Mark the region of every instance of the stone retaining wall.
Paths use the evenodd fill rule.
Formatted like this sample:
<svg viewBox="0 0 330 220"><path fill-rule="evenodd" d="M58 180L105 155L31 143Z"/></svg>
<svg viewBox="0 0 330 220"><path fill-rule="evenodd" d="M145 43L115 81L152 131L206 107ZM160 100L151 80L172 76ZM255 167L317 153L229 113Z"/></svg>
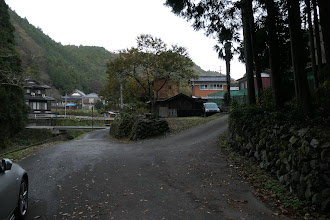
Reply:
<svg viewBox="0 0 330 220"><path fill-rule="evenodd" d="M231 124L229 129L228 142L233 149L248 157L253 158L258 162L260 167L267 170L276 176L284 184L302 200L306 200L315 205L323 211L329 213L330 211L330 141L312 135L312 130L310 127L299 129L293 126L283 125L261 127L257 130L249 129L248 126L236 125Z"/></svg>

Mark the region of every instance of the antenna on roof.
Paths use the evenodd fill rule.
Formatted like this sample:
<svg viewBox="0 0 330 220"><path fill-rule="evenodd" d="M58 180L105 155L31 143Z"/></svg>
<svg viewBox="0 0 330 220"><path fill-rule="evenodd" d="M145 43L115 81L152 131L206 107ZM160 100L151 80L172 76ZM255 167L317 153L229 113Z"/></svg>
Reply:
<svg viewBox="0 0 330 220"><path fill-rule="evenodd" d="M220 66L220 76L222 73L222 66Z"/></svg>

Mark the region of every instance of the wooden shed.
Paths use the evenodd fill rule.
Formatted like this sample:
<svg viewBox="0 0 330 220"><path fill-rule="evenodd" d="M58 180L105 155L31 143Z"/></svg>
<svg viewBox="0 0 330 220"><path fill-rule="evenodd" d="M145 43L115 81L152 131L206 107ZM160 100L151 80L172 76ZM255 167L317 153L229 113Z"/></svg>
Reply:
<svg viewBox="0 0 330 220"><path fill-rule="evenodd" d="M174 96L166 99L161 100L157 100L156 105L156 109L158 113L159 117L179 117L194 116L198 116L202 115L203 103L205 103L205 101L198 99L196 99L180 93L180 94Z"/></svg>

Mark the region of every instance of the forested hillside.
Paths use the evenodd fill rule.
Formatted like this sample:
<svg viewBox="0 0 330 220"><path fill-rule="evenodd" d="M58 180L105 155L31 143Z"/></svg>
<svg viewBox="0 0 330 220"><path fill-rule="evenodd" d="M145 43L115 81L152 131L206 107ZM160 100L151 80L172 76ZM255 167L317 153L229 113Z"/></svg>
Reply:
<svg viewBox="0 0 330 220"><path fill-rule="evenodd" d="M81 46L64 46L54 41L49 37L43 33L41 29L37 28L32 25L25 19L20 18L15 12L10 11L11 21L15 28L15 36L18 50L21 54L24 67L28 75L44 83L51 85L63 95L63 94L71 92L75 89L79 89L85 92L98 92L106 78L106 62L112 58L113 54L101 47Z"/></svg>
<svg viewBox="0 0 330 220"><path fill-rule="evenodd" d="M40 28L37 28L30 24L27 19L19 17L14 11L9 10L11 21L15 29L15 37L17 48L21 55L24 68L28 75L43 83L50 85L54 90L51 92L56 96L63 95L77 89L84 91L85 93L94 92L98 93L106 80L106 65L107 61L111 60L115 55L102 47L86 46L77 46L71 45L65 46L52 40L49 36L45 35ZM217 72L205 71L196 65L193 68L196 75L215 75L220 74Z"/></svg>

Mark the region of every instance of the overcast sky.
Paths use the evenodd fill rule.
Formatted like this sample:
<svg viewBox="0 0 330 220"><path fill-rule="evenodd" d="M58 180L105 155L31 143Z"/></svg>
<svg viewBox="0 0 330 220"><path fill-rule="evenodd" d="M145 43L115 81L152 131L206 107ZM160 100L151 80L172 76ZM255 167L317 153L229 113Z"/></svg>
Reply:
<svg viewBox="0 0 330 220"><path fill-rule="evenodd" d="M19 16L27 18L30 23L37 27L41 28L43 32L57 42L67 45L101 46L112 52L136 46L136 37L142 34L150 34L161 39L169 45L176 44L187 48L191 59L204 70L208 70L219 71L221 65L221 72L225 75L225 62L218 59L217 54L213 49L216 41L205 36L203 31L194 31L190 24L182 18L173 14L170 9L163 5L165 0L72 0L5 0L11 9L15 11ZM231 74L232 78L238 79L244 75L246 67L235 58L232 63Z"/></svg>

